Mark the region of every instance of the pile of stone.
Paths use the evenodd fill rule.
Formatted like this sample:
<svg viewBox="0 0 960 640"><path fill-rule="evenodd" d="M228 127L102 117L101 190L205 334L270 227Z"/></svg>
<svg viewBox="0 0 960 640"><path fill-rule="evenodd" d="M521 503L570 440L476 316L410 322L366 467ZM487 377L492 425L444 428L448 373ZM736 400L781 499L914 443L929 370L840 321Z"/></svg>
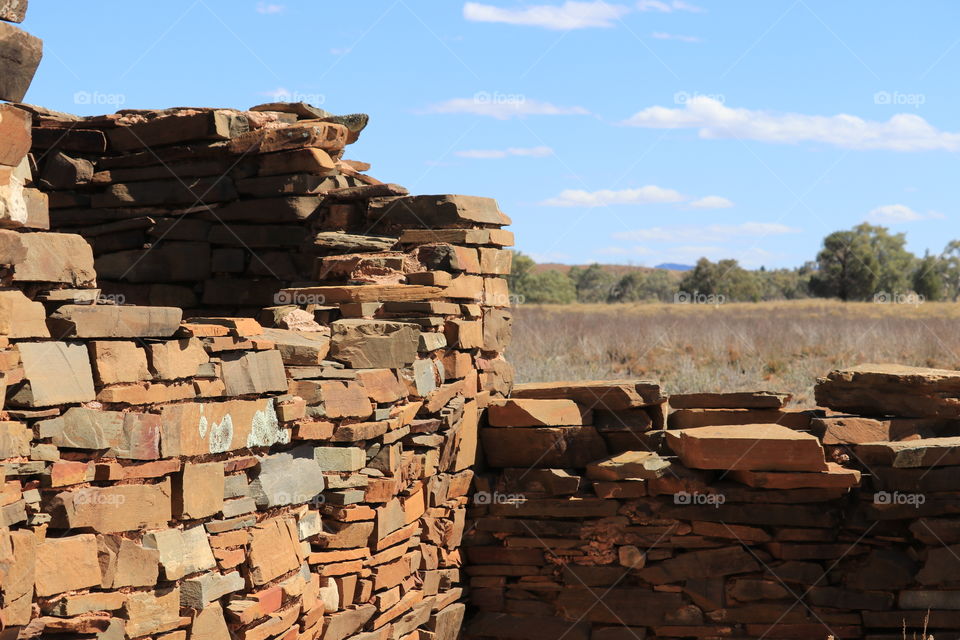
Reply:
<svg viewBox="0 0 960 640"><path fill-rule="evenodd" d="M376 184L338 157L344 143L354 138L363 119L300 118L296 104L264 111L178 110L81 119L24 106L0 105L0 389L0 640L43 638L188 640L268 639L455 640L463 617L460 546L482 409L509 392L513 374L501 355L511 335L504 274L509 271L509 233L499 227L508 221L492 200L459 196L400 197L402 188ZM276 264L302 250L304 259L251 298L240 294L258 285L254 263ZM183 203L207 190L223 195L252 189L257 199ZM0 87L26 68L0 47ZM49 232L47 193L54 201L53 222L60 233ZM0 1L0 17L26 4ZM221 177L226 160L247 171ZM346 233L365 224L381 236ZM245 317L219 314L225 301Z"/></svg>
<svg viewBox="0 0 960 640"><path fill-rule="evenodd" d="M772 391L752 392L700 393L679 394L671 395L669 401L671 411L668 420L669 428L681 429L708 426L758 424L779 424L797 429L809 429L811 419L823 413L787 406L791 399L789 394Z"/></svg>
<svg viewBox="0 0 960 640"><path fill-rule="evenodd" d="M831 374L818 386L819 426L810 432L778 424L717 424L645 431L631 451L618 452L589 428L601 403L585 403L597 383L554 383L560 394L536 390L543 385L520 385L528 398L494 401L481 428L482 454L490 470L480 474L470 510L471 530L464 543L474 615L467 620L467 638L510 639L634 640L638 638L805 638L818 637L892 639L927 626L937 638L960 637L957 571L960 567L960 454L959 421L944 418L958 373L873 365ZM669 405L677 410L775 412L783 408L784 397L762 391L754 394L701 394L669 397ZM859 400L864 415L849 414L850 380L865 394L882 380L875 402ZM540 447L535 457L511 451L533 441ZM828 460L829 451L848 451L844 466ZM898 437L863 440L881 429Z"/></svg>
<svg viewBox="0 0 960 640"><path fill-rule="evenodd" d="M491 199L456 196L405 197L408 191L396 184L385 184L363 173L370 165L343 158L346 145L356 140L369 120L365 114L337 116L303 103L270 103L243 111L224 109L125 110L112 115L78 118L33 107L34 151L39 170L39 186L49 195L53 228L81 234L92 246L103 292L132 303L179 306L188 315L257 315L263 308L286 302L280 290L324 284L415 284L456 287L455 297L473 300L507 294L500 276L509 273L509 253L501 248L512 243L512 234L500 227L510 222ZM455 280L412 273L439 271L469 276Z"/></svg>

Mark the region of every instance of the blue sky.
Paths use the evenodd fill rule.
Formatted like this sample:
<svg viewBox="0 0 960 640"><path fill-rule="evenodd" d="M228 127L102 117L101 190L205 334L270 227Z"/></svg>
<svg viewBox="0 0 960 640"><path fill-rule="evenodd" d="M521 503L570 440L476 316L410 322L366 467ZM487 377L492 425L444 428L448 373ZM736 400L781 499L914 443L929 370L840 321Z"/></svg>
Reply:
<svg viewBox="0 0 960 640"><path fill-rule="evenodd" d="M33 0L24 28L45 40L45 57L26 101L83 115L133 108L184 106L247 107L276 98L309 101L336 113L368 112L372 123L346 156L374 164L370 174L420 193L462 193L495 197L513 220L519 249L544 262L653 264L733 257L748 267L796 266L814 257L824 234L868 220L906 233L913 252L941 251L949 239L960 237L957 208L960 143L960 34L960 3L929 0L923 3L795 0L484 1L366 0L362 2L202 0L68 2Z"/></svg>

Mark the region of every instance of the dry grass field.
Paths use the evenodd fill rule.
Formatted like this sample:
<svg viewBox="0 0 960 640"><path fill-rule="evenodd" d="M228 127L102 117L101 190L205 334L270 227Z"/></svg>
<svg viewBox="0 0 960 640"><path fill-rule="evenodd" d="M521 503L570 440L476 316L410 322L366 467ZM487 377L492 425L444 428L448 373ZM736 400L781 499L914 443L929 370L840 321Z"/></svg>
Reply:
<svg viewBox="0 0 960 640"><path fill-rule="evenodd" d="M593 305L519 305L515 310L514 341L506 355L516 368L518 382L621 377L648 377L660 379L668 393L768 389L792 392L795 404L812 406L814 379L836 368L867 362L889 362L960 370L960 303L895 304L851 303L817 300L781 302L729 304L715 306L683 304Z"/></svg>

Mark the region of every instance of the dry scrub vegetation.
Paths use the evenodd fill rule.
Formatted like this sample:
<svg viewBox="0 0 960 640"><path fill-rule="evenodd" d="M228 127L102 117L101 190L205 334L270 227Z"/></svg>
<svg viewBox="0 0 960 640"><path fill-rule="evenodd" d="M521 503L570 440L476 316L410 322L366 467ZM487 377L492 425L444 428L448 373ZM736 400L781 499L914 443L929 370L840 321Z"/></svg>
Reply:
<svg viewBox="0 0 960 640"><path fill-rule="evenodd" d="M960 370L960 303L927 303L916 305L862 303L816 300L776 302L731 304L716 306L680 304L592 305L519 305L515 310L514 340L506 356L517 369L517 382L626 377L658 377L668 393L769 389L793 392L795 404L811 406L814 379L833 369L865 362L888 362Z"/></svg>

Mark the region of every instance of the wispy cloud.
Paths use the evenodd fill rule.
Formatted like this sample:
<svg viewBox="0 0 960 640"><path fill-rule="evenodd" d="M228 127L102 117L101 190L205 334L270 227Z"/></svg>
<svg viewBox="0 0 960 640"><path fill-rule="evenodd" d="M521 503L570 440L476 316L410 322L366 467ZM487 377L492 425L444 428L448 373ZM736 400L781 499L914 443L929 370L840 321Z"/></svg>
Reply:
<svg viewBox="0 0 960 640"><path fill-rule="evenodd" d="M866 219L871 222L878 223L894 224L911 222L934 219L942 219L944 215L935 211L924 213L918 212L908 206L901 204L892 204L878 207L872 210L867 214Z"/></svg>
<svg viewBox="0 0 960 640"><path fill-rule="evenodd" d="M801 230L778 223L752 222L746 222L741 224L729 225L720 224L701 226L688 225L662 226L619 232L613 234L614 239L636 242L647 242L651 241L666 242L684 242L693 239L701 239L713 242L734 240L740 238L759 237L797 233Z"/></svg>
<svg viewBox="0 0 960 640"><path fill-rule="evenodd" d="M699 37L661 32L655 32L651 34L654 39L680 41L690 43L698 43L702 41Z"/></svg>
<svg viewBox="0 0 960 640"><path fill-rule="evenodd" d="M278 14L283 12L286 8L285 5L263 2L257 2L256 9L257 13L268 15Z"/></svg>
<svg viewBox="0 0 960 640"><path fill-rule="evenodd" d="M578 106L566 107L518 96L502 99L495 99L497 94L479 94L471 98L457 98L429 106L423 113L432 114L468 114L491 117L503 120L518 117L537 115L590 115L588 110Z"/></svg>
<svg viewBox="0 0 960 640"><path fill-rule="evenodd" d="M865 120L851 115L818 116L795 113L784 113L728 107L716 99L699 96L692 98L679 108L653 106L640 111L622 123L628 126L658 129L698 129L699 137L707 139L746 139L775 143L818 142L856 150L888 150L909 152L935 150L960 151L960 133L940 131L921 117L913 114L896 114L885 122Z"/></svg>
<svg viewBox="0 0 960 640"><path fill-rule="evenodd" d="M689 208L704 209L729 208L734 206L733 202L724 197L713 195L695 199L672 189L665 188L655 185L647 185L633 189L587 191L569 189L563 191L557 196L544 200L540 204L544 206L571 207L595 207L611 205L677 204L686 204Z"/></svg>
<svg viewBox="0 0 960 640"><path fill-rule="evenodd" d="M289 99L292 94L288 89L281 87L275 88L277 89L260 92L260 95L268 96L275 101L289 101Z"/></svg>
<svg viewBox="0 0 960 640"><path fill-rule="evenodd" d="M689 206L696 209L709 209L730 208L734 206L734 203L730 200L724 197L713 195L700 198L690 203Z"/></svg>
<svg viewBox="0 0 960 640"><path fill-rule="evenodd" d="M545 200L541 204L545 206L572 207L594 207L618 204L657 204L682 202L688 198L674 190L652 185L648 185L636 189L588 191L584 190L564 190L558 196Z"/></svg>
<svg viewBox="0 0 960 640"><path fill-rule="evenodd" d="M650 12L671 13L675 11L681 11L695 13L703 13L705 9L679 0L675 0L671 2L667 2L659 0L639 0L636 5L637 9L642 12Z"/></svg>
<svg viewBox="0 0 960 640"><path fill-rule="evenodd" d="M509 157L546 157L553 154L553 149L548 146L536 146L538 147L523 148L513 147L500 150L464 150L455 152L455 156L474 159L501 159Z"/></svg>
<svg viewBox="0 0 960 640"><path fill-rule="evenodd" d="M466 2L463 8L463 15L468 21L498 23L539 27L554 30L567 30L614 26L615 22L630 11L629 7L598 0L587 2L568 1L560 5L535 5L522 8L503 8L476 2Z"/></svg>

